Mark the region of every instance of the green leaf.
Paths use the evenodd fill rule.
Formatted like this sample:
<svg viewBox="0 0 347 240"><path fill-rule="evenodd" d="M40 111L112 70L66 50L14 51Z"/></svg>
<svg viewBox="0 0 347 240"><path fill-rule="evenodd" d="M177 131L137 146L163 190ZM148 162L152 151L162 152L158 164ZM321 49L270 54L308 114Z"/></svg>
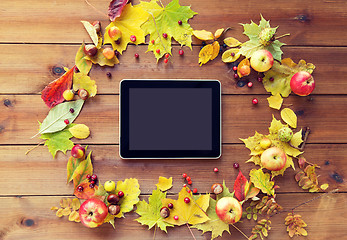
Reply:
<svg viewBox="0 0 347 240"><path fill-rule="evenodd" d="M266 173L263 172L262 169L257 169L259 170L253 169L250 172L250 180L254 185L254 186L258 188L264 193L270 195L274 196L274 182L272 181L270 181L270 174Z"/></svg>
<svg viewBox="0 0 347 240"><path fill-rule="evenodd" d="M91 153L93 152L90 152L85 160L79 162L76 168L72 170L71 169L72 175L72 177L71 175L74 184L74 188L75 188L80 184L85 181L86 181L86 177L88 174L91 175L93 174L93 167L91 161ZM67 166L73 166L68 164ZM68 169L68 175L70 171ZM70 161L71 157L69 160Z"/></svg>
<svg viewBox="0 0 347 240"><path fill-rule="evenodd" d="M87 21L81 21L81 22L84 26L89 35L95 46L99 45L98 44L98 37L95 27Z"/></svg>
<svg viewBox="0 0 347 240"><path fill-rule="evenodd" d="M65 154L67 150L71 150L74 145L74 143L69 139L73 137L74 136L70 133L69 128L74 125L70 125L63 130L58 132L52 133L46 133L41 135L40 138L42 139L46 139L45 143L44 145L48 147L50 153L51 153L53 157L54 159L56 154L59 150Z"/></svg>
<svg viewBox="0 0 347 240"><path fill-rule="evenodd" d="M51 109L47 116L42 123L40 127L39 134L52 133L57 132L65 128L67 124L63 121L68 119L70 123L72 123L78 115L81 110L84 103L84 100L80 100L65 102L57 105ZM75 110L72 114L70 111L71 108Z"/></svg>
<svg viewBox="0 0 347 240"><path fill-rule="evenodd" d="M84 52L84 48L85 44L83 42L76 54L75 59L75 64L77 68L78 68L80 72L86 75L88 74L92 66L92 62L89 60L85 59L86 54Z"/></svg>
<svg viewBox="0 0 347 240"><path fill-rule="evenodd" d="M73 87L74 91L78 91L80 89L84 89L89 93L89 97L93 97L96 95L97 91L97 86L94 80L90 80L92 79L88 76L82 73L74 73L73 78Z"/></svg>
<svg viewBox="0 0 347 240"><path fill-rule="evenodd" d="M156 225L158 227L163 231L167 232L166 226L167 227L171 227L175 226L171 224L164 221L164 220L165 219L160 216L160 211L162 207L162 203L161 200L165 198L166 198L166 193L162 192L158 189L152 191L152 195L148 198L148 203L144 200L141 201L136 204L137 208L135 212L141 216L135 220L143 225L148 225L148 229L150 229Z"/></svg>
<svg viewBox="0 0 347 240"><path fill-rule="evenodd" d="M120 199L119 205L120 203L120 212L118 215L114 216L118 218L124 217L124 214L133 210L135 203L136 205L139 201L139 196L141 192L139 186L138 180L134 178L129 178L131 179L125 179L123 183L123 181L119 181L117 182L117 186L115 192L117 192L121 191L124 193L124 197Z"/></svg>
<svg viewBox="0 0 347 240"><path fill-rule="evenodd" d="M172 188L172 177L168 178L170 179L160 176L159 179L158 185L157 183L156 185L161 191L165 191L171 188Z"/></svg>
<svg viewBox="0 0 347 240"><path fill-rule="evenodd" d="M190 228L195 228L204 232L202 233L210 232L212 233L211 238L212 239L216 238L222 235L224 231L228 232L230 234L229 224L225 223L221 220L219 218L215 211L216 203L217 201L211 198L209 200L209 206L206 212L210 219L203 223L194 225Z"/></svg>
<svg viewBox="0 0 347 240"><path fill-rule="evenodd" d="M225 197L234 197L234 194L232 193L230 193L229 189L226 185L224 179L223 181L223 185L222 183L223 188L223 192L217 195L216 198L217 201L222 198Z"/></svg>

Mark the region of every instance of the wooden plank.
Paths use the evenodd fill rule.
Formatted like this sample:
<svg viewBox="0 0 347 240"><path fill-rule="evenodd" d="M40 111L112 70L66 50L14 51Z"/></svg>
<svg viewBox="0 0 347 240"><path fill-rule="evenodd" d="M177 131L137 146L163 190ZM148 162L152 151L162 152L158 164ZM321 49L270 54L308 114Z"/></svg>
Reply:
<svg viewBox="0 0 347 240"><path fill-rule="evenodd" d="M237 86L230 66L222 62L220 57L202 67L198 65L199 46L194 46L192 51L184 47L185 53L183 57L177 55L180 48L176 45L173 49L173 57L167 65L160 61L158 65L152 53L146 53L147 45L129 46L127 51L120 58L120 64L113 68L93 66L90 77L97 82L99 94L113 94L119 92L119 80L124 79L139 79L143 78L152 79L163 79L167 78L184 79L217 79L221 81L223 94L267 94L262 85L256 81L256 73L248 78L254 83L252 89L245 87L241 88ZM10 94L14 93L33 94L38 93L49 83L60 76L54 73L61 71L62 66L73 67L75 56L79 46L73 45L14 45L2 44L0 50L3 55L0 66L0 81L1 85L0 94ZM284 47L284 57L290 57L296 62L302 59L317 65L313 75L316 81L316 88L313 94L347 94L347 84L344 80L347 69L347 48L321 47ZM140 57L137 61L134 57L134 53L139 53ZM111 79L106 76L107 71L112 73Z"/></svg>
<svg viewBox="0 0 347 240"><path fill-rule="evenodd" d="M3 240L25 239L29 240L46 239L88 239L91 237L96 240L101 239L140 239L149 240L154 238L154 229L148 230L148 226L143 226L134 220L139 216L135 213L126 214L126 218L116 220L116 229L113 229L109 224L105 224L96 229L88 229L77 223L68 222L67 217L61 218L56 217L54 213L49 210L52 206L59 206L60 197L56 196L50 197L40 197L23 197L19 198L3 197L0 198L0 209L2 214L7 217L0 218L0 235ZM340 193L338 194L331 194L315 200L304 206L296 209L295 213L301 214L303 219L307 223L308 239L323 240L330 238L333 239L343 239L347 233L345 226L346 205L347 193ZM286 232L286 226L284 226L284 219L287 213L283 213L271 217L272 224L268 239L270 240L281 239L291 239ZM304 202L309 200L317 194L286 194L279 195L277 201L288 211L298 203ZM193 239L188 229L184 226L176 227L174 229L168 228L168 235L161 231L157 230L155 234L155 239ZM254 221L245 220L235 225L250 237L252 228L255 224ZM232 236L226 233L220 239L243 239L242 235L232 227L230 227ZM206 240L211 238L210 232L202 235L199 230L191 229L196 239L202 239Z"/></svg>
<svg viewBox="0 0 347 240"><path fill-rule="evenodd" d="M346 143L347 124L343 117L346 113L345 104L347 100L347 96L335 96L324 95L304 98L297 96L292 96L285 100L285 106L289 106L298 114L298 128L309 126L312 131L309 137L309 143ZM2 113L0 116L0 143L5 144L37 144L41 140L29 138L37 133L38 125L37 121L43 121L49 110L38 95L34 96L28 95L4 95L0 97L0 101L4 103L0 105L0 110ZM224 95L222 99L222 117L223 143L240 143L239 138L246 138L251 135L254 135L255 130L264 134L268 133L268 128L272 119L272 113L277 119L281 119L278 111L269 108L266 98L268 96L256 96L259 100L259 104L255 106L251 104L253 96ZM90 138L81 142L85 143L113 144L118 143L119 126L118 125L118 95L102 95L88 100L75 123L83 123L90 127L92 133Z"/></svg>
<svg viewBox="0 0 347 240"><path fill-rule="evenodd" d="M205 29L213 32L219 27L233 27L231 34L244 42L247 38L242 33L242 28L238 23L250 23L251 19L258 23L261 12L266 19L271 19L272 26L280 26L277 34L291 33L291 36L286 38L283 42L293 45L345 45L347 38L345 28L347 21L345 14L346 3L342 0L332 1L317 0L314 4L310 2L297 0L288 2L284 0L274 2L270 1L261 2L254 0L232 4L228 4L220 0L215 1L181 0L179 4L191 6L193 10L199 13L190 23L194 29ZM20 1L2 0L0 6L2 17L0 21L0 29L2 33L0 42L5 43L9 42L26 43L79 43L85 40L89 41L89 37L84 30L79 20L86 20L91 21L100 20L104 27L109 23L107 15L108 0L97 1L93 0L89 1L99 11L95 10L83 1L71 1L67 0L55 1L39 1L29 0L24 3ZM170 1L164 0L164 5ZM22 20L24 15L26 20ZM339 36L333 38L330 36Z"/></svg>
<svg viewBox="0 0 347 240"><path fill-rule="evenodd" d="M154 189L159 176L173 177L174 187L168 192L177 194L185 182L181 175L184 172L191 176L193 183L192 188L197 188L200 193L209 192L212 184L225 180L228 187L233 190L233 185L238 173L233 167L233 162L240 163L240 169L249 180L249 171L256 166L251 163L245 163L249 158L249 150L242 145L224 145L222 157L217 160L122 160L119 156L118 146L102 145L104 146L92 145L88 147L92 154L94 171L98 176L101 183L111 179L117 181L133 177L138 178L143 194L149 194ZM0 188L0 196L25 195L67 195L73 193L73 184L66 184L66 166L70 153L64 154L58 153L56 159L52 158L46 147L40 147L34 150L28 155L23 155L30 146L0 146L0 167L1 183L7 187ZM344 158L345 154L346 144L308 144L305 149L305 156L307 160L320 166L317 172L320 184L326 183L330 185L329 190L338 189L346 192L345 175L347 168ZM283 177L276 177L274 182L281 187L275 192L284 193L296 192L305 193L294 180L294 176L299 170L295 159L296 170L288 169ZM212 170L216 167L220 170L217 174Z"/></svg>

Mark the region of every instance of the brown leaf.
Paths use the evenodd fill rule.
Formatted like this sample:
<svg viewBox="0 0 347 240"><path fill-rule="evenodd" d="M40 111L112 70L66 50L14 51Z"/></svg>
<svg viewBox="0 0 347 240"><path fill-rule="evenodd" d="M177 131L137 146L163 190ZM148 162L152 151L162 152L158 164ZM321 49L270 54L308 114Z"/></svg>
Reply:
<svg viewBox="0 0 347 240"><path fill-rule="evenodd" d="M129 0L112 0L109 5L108 11L108 15L110 19L110 21L114 22L116 18L120 16L122 12L124 7L125 7Z"/></svg>

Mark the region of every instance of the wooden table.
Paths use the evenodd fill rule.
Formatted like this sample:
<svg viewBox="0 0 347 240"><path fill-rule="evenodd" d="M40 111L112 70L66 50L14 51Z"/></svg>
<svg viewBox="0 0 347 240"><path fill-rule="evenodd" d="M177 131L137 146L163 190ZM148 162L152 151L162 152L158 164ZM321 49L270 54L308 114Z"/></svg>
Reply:
<svg viewBox="0 0 347 240"><path fill-rule="evenodd" d="M178 55L179 45L174 45L172 62L165 64L161 61L157 64L153 54L146 52L147 44L137 46L131 45L120 58L120 64L113 68L93 67L90 75L98 84L98 94L95 98L88 100L76 122L85 124L90 127L92 133L88 139L77 141L93 150L94 170L102 182L110 179L119 180L134 177L139 180L142 199L146 199L154 188L159 176L174 177L174 186L168 193L176 196L182 185L181 173L186 172L194 179L193 186L203 193L208 192L212 184L224 180L231 189L238 172L233 167L233 162L238 162L245 176L255 165L245 163L249 156L249 152L239 139L253 135L255 130L266 133L273 114L279 119L279 112L269 108L266 99L269 95L255 79L252 89L237 87L227 65L218 58L202 67L197 64L201 42L194 39L192 52L186 47L183 58ZM66 165L68 157L60 152L53 160L46 147L41 146L26 156L25 152L39 142L38 138L30 139L36 132L38 127L37 120L42 121L48 112L38 93L50 82L60 76L57 72L61 66L73 67L76 52L82 41L91 41L79 20L101 20L103 28L109 23L108 19L81 0L54 0L38 1L0 0L0 101L0 213L0 239L152 239L154 232L134 221L139 215L130 212L125 219L116 220L116 230L106 223L98 229L88 229L79 224L56 217L50 208L58 205L61 197L72 197L73 186L66 184ZM344 178L347 173L346 156L347 136L347 95L346 71L347 67L347 30L347 2L342 0L330 1L323 0L307 1L298 0L258 1L254 0L240 1L217 1L181 0L181 5L191 5L193 10L199 13L190 22L194 29L205 29L213 32L218 28L233 27L227 34L243 41L247 40L239 23L249 23L251 19L258 24L261 12L266 19L271 19L272 26L279 26L278 34L292 33L282 41L288 45L283 47L284 57L290 57L296 62L303 59L316 65L314 76L316 83L315 93L308 97L291 96L285 100L298 115L298 127L309 126L312 130L305 149L305 155L308 161L318 164L321 168L317 170L320 183L329 183L330 190L339 189L337 193L325 195L295 210L307 223L308 239L346 239L346 210L347 190ZM219 160L121 160L118 153L119 81L124 78L153 78L218 79L222 82L223 154ZM288 169L284 176L275 179L279 186L277 199L286 211L299 204L321 195L322 193L311 194L301 189L293 179L295 171ZM272 218L272 229L268 239L290 239L286 232L283 213ZM193 239L186 227L169 228L169 235L157 230L156 239ZM255 222L245 220L236 225L249 236ZM107 13L108 0L89 0L101 12ZM242 235L231 226L232 235L224 234L222 239L243 239ZM194 228L193 232L197 239L210 239L209 233L203 235ZM260 99L257 107L250 104L253 97ZM113 74L111 80L105 76L109 71ZM213 172L214 166L220 169L218 175ZM140 59L134 59L134 53L139 53Z"/></svg>

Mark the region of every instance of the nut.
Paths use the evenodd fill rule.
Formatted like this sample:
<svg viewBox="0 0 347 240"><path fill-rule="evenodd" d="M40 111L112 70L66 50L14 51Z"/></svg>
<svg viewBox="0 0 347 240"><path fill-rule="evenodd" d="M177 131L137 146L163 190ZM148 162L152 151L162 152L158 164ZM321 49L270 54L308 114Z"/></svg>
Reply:
<svg viewBox="0 0 347 240"><path fill-rule="evenodd" d="M98 50L95 45L91 44L88 44L84 46L84 50L83 48L85 54L92 57L93 56L95 56Z"/></svg>
<svg viewBox="0 0 347 240"><path fill-rule="evenodd" d="M110 205L108 208L108 212L112 215L117 215L120 211L120 206L118 205Z"/></svg>
<svg viewBox="0 0 347 240"><path fill-rule="evenodd" d="M169 217L170 213L170 210L166 207L162 207L160 211L160 213L161 217L165 218Z"/></svg>
<svg viewBox="0 0 347 240"><path fill-rule="evenodd" d="M213 193L217 195L223 192L223 187L220 183L216 183L212 185L211 190Z"/></svg>
<svg viewBox="0 0 347 240"><path fill-rule="evenodd" d="M84 89L79 89L78 94L78 95L82 100L86 100L87 99L89 95L88 91L87 91Z"/></svg>
<svg viewBox="0 0 347 240"><path fill-rule="evenodd" d="M112 204L117 204L118 203L120 199L119 198L116 194L111 194L107 197L107 201Z"/></svg>
<svg viewBox="0 0 347 240"><path fill-rule="evenodd" d="M101 25L100 21L94 21L92 24L96 30L97 33L101 31Z"/></svg>

